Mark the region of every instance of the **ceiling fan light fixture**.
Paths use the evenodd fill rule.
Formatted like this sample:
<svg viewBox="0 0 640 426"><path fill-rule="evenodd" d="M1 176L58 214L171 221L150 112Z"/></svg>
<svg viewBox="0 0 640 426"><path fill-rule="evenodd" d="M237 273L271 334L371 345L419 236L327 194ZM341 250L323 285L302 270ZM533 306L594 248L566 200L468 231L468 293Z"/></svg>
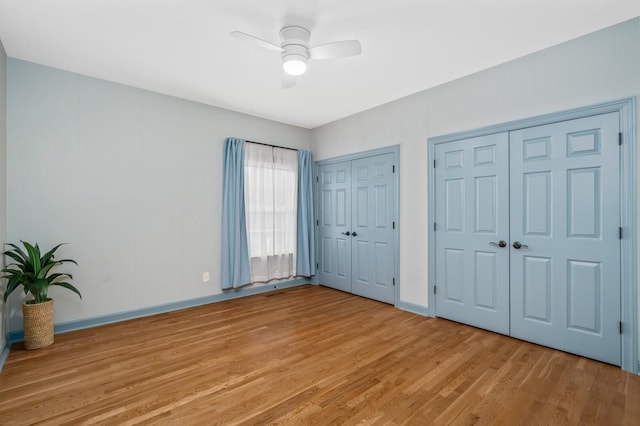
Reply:
<svg viewBox="0 0 640 426"><path fill-rule="evenodd" d="M280 46L252 35L238 31L231 31L231 36L251 42L271 51L280 52L283 71L283 88L290 88L295 86L298 77L304 74L307 70L309 60L340 58L359 55L362 51L359 40L345 40L326 43L310 47L309 42L312 35L308 29L298 26L285 26L280 31Z"/></svg>
<svg viewBox="0 0 640 426"><path fill-rule="evenodd" d="M293 76L297 76L301 75L305 73L307 69L307 63L308 59L306 56L297 54L290 54L283 57L283 68L284 72L288 74Z"/></svg>

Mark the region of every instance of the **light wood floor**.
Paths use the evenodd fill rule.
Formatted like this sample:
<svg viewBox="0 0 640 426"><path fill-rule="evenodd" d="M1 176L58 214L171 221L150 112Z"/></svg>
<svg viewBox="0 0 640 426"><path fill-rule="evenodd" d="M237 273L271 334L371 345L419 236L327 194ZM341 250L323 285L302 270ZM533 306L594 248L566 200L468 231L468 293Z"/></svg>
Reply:
<svg viewBox="0 0 640 426"><path fill-rule="evenodd" d="M21 343L14 345L0 375L0 425L135 424L190 425L233 424L411 424L557 424L640 425L640 378L611 366L448 321L417 316L381 303L321 287L304 286L55 336L56 344L44 350L24 351Z"/></svg>

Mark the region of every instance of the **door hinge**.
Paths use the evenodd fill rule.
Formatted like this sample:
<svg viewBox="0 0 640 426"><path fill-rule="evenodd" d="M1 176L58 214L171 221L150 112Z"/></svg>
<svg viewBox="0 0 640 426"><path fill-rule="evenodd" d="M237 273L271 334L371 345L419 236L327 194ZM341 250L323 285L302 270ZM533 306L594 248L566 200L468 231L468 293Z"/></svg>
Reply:
<svg viewBox="0 0 640 426"><path fill-rule="evenodd" d="M436 222L434 222L433 225L433 231L436 231Z"/></svg>
<svg viewBox="0 0 640 426"><path fill-rule="evenodd" d="M395 286L395 278L396 277L392 278L392 285Z"/></svg>
<svg viewBox="0 0 640 426"><path fill-rule="evenodd" d="M622 321L619 321L619 333L622 334L623 334L623 325Z"/></svg>
<svg viewBox="0 0 640 426"><path fill-rule="evenodd" d="M433 167L436 168L436 161L434 158L433 163Z"/></svg>
<svg viewBox="0 0 640 426"><path fill-rule="evenodd" d="M392 224L392 229L395 229L395 221L393 221Z"/></svg>
<svg viewBox="0 0 640 426"><path fill-rule="evenodd" d="M392 165L392 173L395 173L395 165Z"/></svg>
<svg viewBox="0 0 640 426"><path fill-rule="evenodd" d="M316 220L316 226L319 226L319 220Z"/></svg>
<svg viewBox="0 0 640 426"><path fill-rule="evenodd" d="M437 287L438 286L434 285L434 290L433 291L435 296L437 293Z"/></svg>
<svg viewBox="0 0 640 426"><path fill-rule="evenodd" d="M619 141L618 139L619 145L623 145L622 144L623 135L622 132L619 132Z"/></svg>
<svg viewBox="0 0 640 426"><path fill-rule="evenodd" d="M319 178L320 177L316 176L316 182L319 182Z"/></svg>
<svg viewBox="0 0 640 426"><path fill-rule="evenodd" d="M619 238L621 241L622 237L622 227L619 227Z"/></svg>
<svg viewBox="0 0 640 426"><path fill-rule="evenodd" d="M316 263L316 268L319 269L319 263Z"/></svg>

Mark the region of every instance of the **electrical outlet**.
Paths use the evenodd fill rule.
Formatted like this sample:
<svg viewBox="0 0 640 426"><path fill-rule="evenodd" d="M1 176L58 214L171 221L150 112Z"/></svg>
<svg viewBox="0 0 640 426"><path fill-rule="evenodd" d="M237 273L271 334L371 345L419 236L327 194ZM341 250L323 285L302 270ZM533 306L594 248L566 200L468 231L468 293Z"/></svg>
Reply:
<svg viewBox="0 0 640 426"><path fill-rule="evenodd" d="M209 272L203 272L202 275L202 282L209 282L210 280Z"/></svg>

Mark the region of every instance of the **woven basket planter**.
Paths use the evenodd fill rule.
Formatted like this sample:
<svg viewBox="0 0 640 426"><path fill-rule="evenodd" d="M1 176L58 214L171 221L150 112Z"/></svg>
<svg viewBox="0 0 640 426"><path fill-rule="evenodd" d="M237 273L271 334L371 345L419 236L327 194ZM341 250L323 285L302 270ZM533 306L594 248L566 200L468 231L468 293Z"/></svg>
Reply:
<svg viewBox="0 0 640 426"><path fill-rule="evenodd" d="M24 343L27 350L37 349L49 346L54 343L53 308L53 300L49 299L43 303L34 304L22 303L24 334Z"/></svg>

